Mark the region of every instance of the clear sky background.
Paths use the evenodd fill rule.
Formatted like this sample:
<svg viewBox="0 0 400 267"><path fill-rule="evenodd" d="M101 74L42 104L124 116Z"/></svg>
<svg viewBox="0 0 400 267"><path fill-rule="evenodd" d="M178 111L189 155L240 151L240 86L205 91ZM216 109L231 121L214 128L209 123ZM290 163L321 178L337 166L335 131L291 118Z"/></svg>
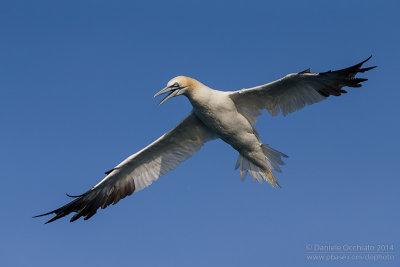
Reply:
<svg viewBox="0 0 400 267"><path fill-rule="evenodd" d="M400 143L399 108L399 1L173 1L1 1L0 8L0 106L1 217L0 266L321 266L399 266L400 234L399 195L400 181L398 172ZM210 142L197 154L147 188L98 213L88 221L69 222L69 217L44 226L45 218L31 219L32 216L57 208L70 200L63 193L81 194L104 177L103 173L148 144L173 127L190 112L191 106L185 97L177 97L158 107L153 95L175 76L184 75L196 78L214 89L234 90L263 84L309 67L316 72L348 67L373 54L367 66L378 65L377 69L359 76L369 78L362 88L349 89L349 94L322 102L285 117L262 116L256 126L264 142L290 156L282 174L276 175L283 189L273 189L267 184L255 184L249 176L243 183L234 167L238 153L222 141ZM394 261L365 261L347 260L335 262L307 260L307 246L322 245L394 245Z"/></svg>

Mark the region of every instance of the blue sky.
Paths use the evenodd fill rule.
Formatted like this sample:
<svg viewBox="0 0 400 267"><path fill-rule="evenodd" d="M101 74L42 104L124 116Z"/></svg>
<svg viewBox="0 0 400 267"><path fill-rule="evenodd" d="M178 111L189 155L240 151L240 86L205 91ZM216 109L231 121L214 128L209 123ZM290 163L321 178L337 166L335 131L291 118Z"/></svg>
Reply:
<svg viewBox="0 0 400 267"><path fill-rule="evenodd" d="M398 266L400 237L398 154L400 129L398 108L399 39L399 1L242 1L204 1L2 1L0 11L0 117L1 207L2 211L0 253L0 266L271 266ZM65 219L43 226L44 219L31 219L33 215L54 209L70 200L63 193L81 194L104 177L103 173L157 138L176 124L192 109L185 97L177 97L158 107L152 96L173 77L179 75L191 76L216 89L233 90L259 85L308 68L316 72L348 67L373 54L369 65L378 65L377 69L361 75L370 79L362 88L349 89L349 94L317 104L285 117L262 116L256 126L264 142L290 156L282 174L276 175L283 189L273 189L267 184L256 184L248 177L243 183L234 168L238 153L221 141L210 142L197 154L148 188L98 213L88 221L80 220L71 224ZM355 260L332 261L307 259L307 245L394 245L394 260L367 261Z"/></svg>

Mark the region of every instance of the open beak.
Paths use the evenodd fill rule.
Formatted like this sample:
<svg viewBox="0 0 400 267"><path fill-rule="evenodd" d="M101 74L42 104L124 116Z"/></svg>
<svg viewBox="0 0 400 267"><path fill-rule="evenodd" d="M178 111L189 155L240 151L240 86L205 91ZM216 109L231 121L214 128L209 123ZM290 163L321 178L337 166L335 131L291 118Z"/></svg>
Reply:
<svg viewBox="0 0 400 267"><path fill-rule="evenodd" d="M157 93L154 96L154 98L162 94L169 93L159 104L160 105L167 101L169 99L177 95L181 88L182 87L177 87L169 86L171 87L167 87L161 90Z"/></svg>

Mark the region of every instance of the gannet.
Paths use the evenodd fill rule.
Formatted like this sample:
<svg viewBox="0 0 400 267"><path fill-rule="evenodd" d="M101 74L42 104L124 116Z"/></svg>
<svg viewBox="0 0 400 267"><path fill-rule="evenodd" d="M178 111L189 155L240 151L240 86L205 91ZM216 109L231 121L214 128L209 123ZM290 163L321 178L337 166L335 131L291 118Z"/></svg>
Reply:
<svg viewBox="0 0 400 267"><path fill-rule="evenodd" d="M344 69L319 73L312 73L309 68L299 73L289 74L282 78L273 82L252 88L235 91L220 91L212 89L193 78L178 76L169 81L166 87L153 96L156 97L165 93L169 93L160 103L160 105L172 97L183 95L187 97L193 108L187 117L171 130L143 149L127 158L118 165L105 173L106 177L84 194L77 196L68 196L76 198L62 207L34 217L56 214L47 223L54 221L71 213L77 213L69 220L72 222L83 216L85 220L91 218L99 208L103 209L111 204L115 204L121 199L150 185L162 175L172 170L199 150L205 142L219 138L233 147L239 154L235 169L240 168L240 174L242 181L249 171L253 179L260 182L267 181L273 186L280 186L272 171L281 172L280 165L284 164L282 158L288 157L262 142L258 133L254 126L263 110L267 110L273 117L281 113L285 116L304 107L321 101L332 95L339 96L343 93L348 93L342 87L361 87L361 82L368 80L363 78L355 78L355 74L365 72L376 67L361 68L370 57L360 63Z"/></svg>

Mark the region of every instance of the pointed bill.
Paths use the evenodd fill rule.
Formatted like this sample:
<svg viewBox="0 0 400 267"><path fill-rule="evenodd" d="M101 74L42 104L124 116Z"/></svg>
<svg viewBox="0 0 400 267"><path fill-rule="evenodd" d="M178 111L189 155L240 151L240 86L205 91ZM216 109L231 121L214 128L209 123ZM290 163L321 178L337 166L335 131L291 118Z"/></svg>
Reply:
<svg viewBox="0 0 400 267"><path fill-rule="evenodd" d="M179 92L179 88L175 88L167 87L161 90L157 93L155 94L153 98L154 98L162 94L170 92L158 105L160 105L167 101L169 99L173 97Z"/></svg>
<svg viewBox="0 0 400 267"><path fill-rule="evenodd" d="M165 87L165 88L156 93L153 97L154 98L155 98L160 95L168 92L172 90L170 87Z"/></svg>

